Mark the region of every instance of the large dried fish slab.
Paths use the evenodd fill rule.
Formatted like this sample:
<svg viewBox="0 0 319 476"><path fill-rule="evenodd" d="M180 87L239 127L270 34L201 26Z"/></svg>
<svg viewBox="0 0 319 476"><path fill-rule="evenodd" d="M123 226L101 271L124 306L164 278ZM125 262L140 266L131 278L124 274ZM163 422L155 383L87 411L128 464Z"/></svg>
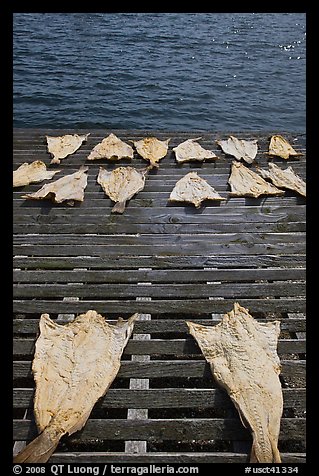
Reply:
<svg viewBox="0 0 319 476"><path fill-rule="evenodd" d="M233 136L229 136L228 140L216 140L217 144L221 147L225 154L232 155L238 160L244 159L247 163L251 164L254 160L257 154L257 150L258 148L257 144L257 140L247 141L249 140L241 140Z"/></svg>
<svg viewBox="0 0 319 476"><path fill-rule="evenodd" d="M115 134L111 133L108 137L104 138L100 143L95 146L87 158L87 160L106 159L114 161L126 158L132 159L134 154L133 148L117 137Z"/></svg>
<svg viewBox="0 0 319 476"><path fill-rule="evenodd" d="M291 156L296 156L303 155L296 151L283 136L279 135L273 135L270 140L269 149L269 155L277 156L282 158L286 160Z"/></svg>
<svg viewBox="0 0 319 476"><path fill-rule="evenodd" d="M260 172L263 178L270 179L275 186L284 188L289 189L295 191L306 198L306 183L296 174L291 166L284 170L280 168L280 167L273 163L269 163L269 171L260 168Z"/></svg>
<svg viewBox="0 0 319 476"><path fill-rule="evenodd" d="M79 430L84 426L97 400L105 394L116 376L120 367L121 356L133 330L135 320L139 317L135 314L125 321L120 317L115 326L107 323L104 317L93 310L89 310L86 314L81 314L72 322L62 326L51 320L48 314L42 314L39 323L40 333L35 346L35 353L32 366L36 387L34 402L34 412L37 425L40 435L34 440L19 454L14 459L14 463L43 463L47 461L57 446L61 437L66 434L70 435Z"/></svg>
<svg viewBox="0 0 319 476"><path fill-rule="evenodd" d="M22 198L39 200L46 199L52 199L56 203L61 203L65 201L70 205L74 205L74 201L78 201L82 202L84 199L84 191L87 185L87 173L88 167L82 166L77 172L63 177L51 183L45 185L36 192L28 194L22 196Z"/></svg>
<svg viewBox="0 0 319 476"><path fill-rule="evenodd" d="M199 208L202 202L207 199L214 200L226 200L220 196L208 182L199 176L198 176L197 172L191 172L187 174L176 183L174 188L171 193L169 198L169 202L186 202L193 203L197 209Z"/></svg>
<svg viewBox="0 0 319 476"><path fill-rule="evenodd" d="M48 171L44 162L38 160L31 163L24 163L13 172L13 187L19 187L27 185L31 183L35 183L50 179L57 173L61 170Z"/></svg>
<svg viewBox="0 0 319 476"><path fill-rule="evenodd" d="M197 142L195 142L202 138L200 137L196 139L189 139L181 143L176 147L172 148L175 153L176 162L181 163L191 161L197 161L201 162L207 159L217 159L218 157L212 151L205 149Z"/></svg>
<svg viewBox="0 0 319 476"><path fill-rule="evenodd" d="M224 315L221 322L215 326L208 327L191 322L187 322L190 334L195 338L205 358L210 365L213 376L222 387L226 390L238 411L243 424L251 430L253 439L250 462L267 463L281 463L281 458L278 449L278 442L283 405L282 389L279 378L280 370L280 362L276 351L280 328L279 321L260 323L249 314L248 310L236 303L232 311Z"/></svg>
<svg viewBox="0 0 319 476"><path fill-rule="evenodd" d="M149 161L152 166L158 168L159 166L158 162L167 155L169 139L165 141L161 141L154 137L148 137L138 141L133 141L135 147L139 155L144 159Z"/></svg>
<svg viewBox="0 0 319 476"><path fill-rule="evenodd" d="M69 134L55 137L53 136L46 136L48 153L49 152L53 157L50 163L53 164L59 164L61 160L74 153L79 149L83 142L85 142L90 134L81 135L75 134Z"/></svg>
<svg viewBox="0 0 319 476"><path fill-rule="evenodd" d="M261 195L283 195L285 192L279 189L265 180L256 173L251 170L240 162L232 161L231 174L228 181L231 187L231 191L230 196L237 196L239 197L244 196L257 198Z"/></svg>
<svg viewBox="0 0 319 476"><path fill-rule="evenodd" d="M145 178L148 168L139 171L132 167L129 166L125 167L119 167L110 172L101 167L98 174L97 181L101 186L106 194L112 200L116 202L111 211L111 213L117 213L121 214L124 212L127 201L144 188L145 182Z"/></svg>

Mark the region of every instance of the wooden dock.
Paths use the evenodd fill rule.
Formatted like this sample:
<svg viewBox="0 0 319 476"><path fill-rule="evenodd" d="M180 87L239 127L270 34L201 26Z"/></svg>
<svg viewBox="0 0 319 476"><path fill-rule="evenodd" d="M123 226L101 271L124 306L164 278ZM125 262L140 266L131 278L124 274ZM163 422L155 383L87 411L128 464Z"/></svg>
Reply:
<svg viewBox="0 0 319 476"><path fill-rule="evenodd" d="M75 171L85 163L89 168L84 202L73 207L22 199L21 194L39 189L42 183L14 189L14 258L13 319L14 341L14 415L13 432L15 453L37 435L31 406L34 388L31 365L40 314L45 312L62 323L91 308L112 320L138 312L142 314L123 355L121 369L110 390L95 406L84 429L70 437L63 437L50 462L59 463L80 462L139 463L191 463L246 462L251 444L250 432L244 428L228 396L214 381L197 345L187 332L185 319L212 326L239 301L257 320L281 320L281 332L278 351L281 360L284 407L279 444L284 463L305 462L305 199L293 192L286 192L284 196L254 198L230 198L220 203L207 202L200 209L184 204L167 204L169 194L177 180L191 170L196 171L227 199L230 190L228 180L232 158L222 153L214 140L228 137L230 133L103 130L83 130L15 129L14 134L13 170L24 162L41 160L49 165L50 157L46 150L45 135L59 135L67 133L91 133L87 141L75 154L64 159L56 168L61 170L53 180ZM131 163L125 160L109 165L106 160L86 162L89 151L112 131L126 142L153 135L162 139L171 138L168 154L148 176L144 190L129 202L123 215L110 214L112 204L96 181L99 165L109 169ZM303 156L287 161L267 155L270 134L236 133L237 138L258 139L257 163L266 168L269 160L284 168L290 165L305 180L306 151L306 135L282 133ZM212 149L221 159L201 164L176 164L172 148L188 138L200 137L202 146ZM136 155L132 162L138 169L147 163Z"/></svg>

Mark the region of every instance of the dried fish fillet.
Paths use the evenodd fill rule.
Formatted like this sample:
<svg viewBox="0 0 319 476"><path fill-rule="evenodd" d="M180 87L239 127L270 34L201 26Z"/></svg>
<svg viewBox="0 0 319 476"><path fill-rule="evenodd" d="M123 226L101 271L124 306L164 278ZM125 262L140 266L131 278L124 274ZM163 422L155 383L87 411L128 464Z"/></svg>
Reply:
<svg viewBox="0 0 319 476"><path fill-rule="evenodd" d="M27 185L31 183L35 183L50 179L57 173L61 170L48 171L44 162L38 160L31 163L24 163L13 172L13 187L18 187Z"/></svg>
<svg viewBox="0 0 319 476"><path fill-rule="evenodd" d="M275 186L281 187L295 191L305 197L306 197L306 183L296 174L291 166L283 170L280 167L273 163L269 163L269 171L260 168L260 172L263 178L270 179Z"/></svg>
<svg viewBox="0 0 319 476"><path fill-rule="evenodd" d="M51 183L45 185L36 192L29 194L23 195L22 198L39 200L44 199L52 199L56 203L60 203L65 201L70 205L74 205L74 201L78 201L82 202L84 199L84 191L87 185L87 173L88 167L82 166L77 172L63 177Z"/></svg>
<svg viewBox="0 0 319 476"><path fill-rule="evenodd" d="M228 181L231 187L231 196L244 196L257 198L261 195L283 195L284 191L279 189L273 185L266 181L256 173L251 170L241 163L240 162L232 161L231 174Z"/></svg>
<svg viewBox="0 0 319 476"><path fill-rule="evenodd" d="M206 159L217 159L218 157L211 151L203 148L200 144L196 142L198 140L202 138L200 137L196 139L189 139L181 143L176 147L172 148L175 153L176 161L179 163L190 161L203 161Z"/></svg>
<svg viewBox="0 0 319 476"><path fill-rule="evenodd" d="M238 160L242 159L246 161L247 163L251 164L255 158L257 154L257 140L247 141L249 140L240 140L234 136L230 136L228 140L216 140L217 144L221 147L225 154L232 155Z"/></svg>
<svg viewBox="0 0 319 476"><path fill-rule="evenodd" d="M253 318L245 308L235 302L233 310L223 316L221 323L211 327L201 325L191 322L187 322L190 334L195 338L205 358L209 364L213 375L219 384L226 390L238 411L243 425L249 427L252 433L253 439L250 462L267 463L281 463L281 458L278 449L278 442L283 405L282 389L279 378L280 370L280 362L276 351L280 328L279 321L260 323Z"/></svg>
<svg viewBox="0 0 319 476"><path fill-rule="evenodd" d="M104 138L100 143L95 146L87 158L87 160L105 159L114 160L119 160L125 158L132 159L134 154L133 148L121 140L115 134L111 133L108 137Z"/></svg>
<svg viewBox="0 0 319 476"><path fill-rule="evenodd" d="M107 196L116 203L110 213L117 213L121 214L124 212L127 201L144 188L145 182L145 178L148 168L139 171L132 167L129 166L125 167L119 167L110 172L101 167L96 181L100 184Z"/></svg>
<svg viewBox="0 0 319 476"><path fill-rule="evenodd" d="M169 202L186 202L193 203L197 209L199 208L202 202L207 199L214 200L226 200L218 194L208 183L208 182L199 176L198 176L197 172L190 172L177 182L169 197Z"/></svg>
<svg viewBox="0 0 319 476"><path fill-rule="evenodd" d="M296 156L303 155L299 153L295 151L295 150L283 136L279 135L275 135L271 137L271 138L269 146L269 155L278 156L282 158L287 160L291 156Z"/></svg>
<svg viewBox="0 0 319 476"><path fill-rule="evenodd" d="M158 161L167 155L169 139L165 141L161 141L154 137L148 137L141 140L133 142L139 155L145 160L149 160L152 167L159 167Z"/></svg>
<svg viewBox="0 0 319 476"><path fill-rule="evenodd" d="M97 400L105 394L116 376L120 367L121 356L133 330L135 320L139 317L135 314L125 321L120 317L115 326L106 322L105 318L92 309L85 314L81 314L72 322L65 325L60 325L50 319L49 314L42 314L39 322L40 334L36 342L35 351L32 368L36 385L36 390L34 400L34 412L37 425L40 435L35 439L19 454L14 459L14 463L43 463L48 461L58 444L61 437L66 434L70 435L79 430L84 426Z"/></svg>
<svg viewBox="0 0 319 476"><path fill-rule="evenodd" d="M90 134L81 135L75 134L69 134L55 137L51 136L46 136L48 153L49 152L53 157L50 163L52 164L56 163L59 164L62 159L75 152L79 149L83 142L85 142Z"/></svg>

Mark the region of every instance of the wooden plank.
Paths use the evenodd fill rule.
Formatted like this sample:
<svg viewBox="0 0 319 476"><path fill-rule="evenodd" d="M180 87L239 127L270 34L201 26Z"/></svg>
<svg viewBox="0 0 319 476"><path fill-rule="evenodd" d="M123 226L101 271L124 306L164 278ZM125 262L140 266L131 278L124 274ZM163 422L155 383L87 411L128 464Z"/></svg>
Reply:
<svg viewBox="0 0 319 476"><path fill-rule="evenodd" d="M197 440L212 439L232 440L235 439L250 440L251 436L249 430L244 428L239 419L220 419L216 418L206 419L159 419L137 420L111 419L89 419L83 429L76 434L69 437L70 441L86 441L92 439L131 440L133 439L153 441L172 440L194 440L195 434ZM303 440L305 436L305 418L283 418L281 421L280 436L280 440ZM15 440L28 439L32 439L38 434L35 425L29 420L13 420L13 436Z"/></svg>
<svg viewBox="0 0 319 476"><path fill-rule="evenodd" d="M177 314L185 314L191 316L210 313L218 313L229 312L233 307L233 299L208 300L203 299L189 300L184 299L180 300L176 299L172 300L163 299L150 302L137 302L133 300L83 300L76 302L65 302L58 300L15 300L13 304L13 312L18 313L74 313L87 312L88 309L93 309L103 314L114 313L130 313ZM250 299L242 298L239 303L250 310L250 312L306 312L306 304L304 299L293 298L273 299Z"/></svg>
<svg viewBox="0 0 319 476"><path fill-rule="evenodd" d="M35 270L19 270L13 271L13 283L58 283L62 282L69 283L79 282L92 283L120 283L127 284L140 282L165 283L195 283L209 281L211 282L216 281L238 283L243 281L270 280L278 281L295 280L306 280L306 268L293 268L285 269L284 274L282 269L278 268L234 269L215 269L211 270L197 269L188 269L186 274L183 270L175 270L171 269L165 270L121 270L80 270L75 269L71 270Z"/></svg>
<svg viewBox="0 0 319 476"><path fill-rule="evenodd" d="M209 389L166 388L156 389L114 389L110 388L105 396L100 399L95 408L132 408L136 409L145 408L151 409L158 408L192 408L207 409L211 408L218 409L225 409L234 406L225 391L219 388ZM301 411L305 409L306 405L306 389L300 388L284 389L283 394L284 408L297 408ZM13 408L27 408L32 405L34 390L30 388L15 388L13 391Z"/></svg>
<svg viewBox="0 0 319 476"><path fill-rule="evenodd" d="M118 374L118 378L166 378L170 377L179 378L211 378L211 373L208 364L203 360L175 360L173 361L153 361L145 363L125 361L121 362L121 367ZM292 376L296 378L305 378L306 360L282 360L281 363L282 368L281 373L283 377L288 376ZM14 379L25 378L31 377L31 361L13 361L13 375Z"/></svg>
<svg viewBox="0 0 319 476"><path fill-rule="evenodd" d="M85 284L81 283L57 284L20 284L13 287L13 298L57 298L73 296L84 298L89 298L104 299L106 295L108 299L115 298L132 298L138 295L142 297L149 296L153 298L179 298L183 297L188 298L223 297L221 298L262 297L270 297L305 296L306 292L306 287L304 283L283 282L279 281L274 283L232 283L194 284L165 284L153 285L151 290L147 289L147 285L131 284L124 285L120 284Z"/></svg>
<svg viewBox="0 0 319 476"><path fill-rule="evenodd" d="M134 332L145 334L149 333L153 334L164 333L188 333L188 329L184 319L152 319L152 322L141 321L139 320L135 322L134 328ZM17 318L13 320L13 333L21 335L30 334L36 334L38 330L39 319L19 319ZM280 320L280 327L282 331L295 332L305 332L306 328L306 318L291 318L289 319L276 317L276 319ZM213 319L192 319L192 321L203 325L216 325L221 320ZM266 322L273 321L273 318L255 319L260 322ZM115 324L116 321L112 319L108 319L108 323ZM61 319L60 323L64 324L69 321L66 319Z"/></svg>
<svg viewBox="0 0 319 476"><path fill-rule="evenodd" d="M190 355L188 354L194 355L201 354L201 351L193 339L171 339L167 340L157 339L151 339L147 341L130 340L127 345L124 351L124 355L137 355L141 356L146 354L149 355ZM305 340L299 339L278 340L278 353L281 354L291 353L296 354L306 352L306 344ZM33 353L35 339L13 339L13 355L27 355Z"/></svg>
<svg viewBox="0 0 319 476"><path fill-rule="evenodd" d="M133 256L69 256L67 260L63 257L57 256L40 257L26 256L21 248L19 253L13 259L13 264L15 268L31 269L71 269L84 267L94 269L124 269L137 268L141 266L159 269L169 269L173 268L182 269L209 267L224 269L235 269L239 267L245 268L249 270L256 267L263 268L274 267L294 268L297 266L304 268L306 260L306 254L293 255L284 253L280 255L274 255L267 253L260 255L250 255L248 261L246 255L229 255L225 254L217 255L204 255L196 254L184 256L165 256L161 255Z"/></svg>
<svg viewBox="0 0 319 476"><path fill-rule="evenodd" d="M62 234L57 236L50 234L43 234L39 235L35 234L28 234L14 235L14 245L36 245L40 246L44 244L47 246L53 245L54 243L64 245L78 245L80 240L82 247L93 242L95 246L102 245L114 245L114 235L102 235L87 233L80 235L76 235ZM174 245L183 246L197 245L197 247L201 247L207 243L207 234L202 234L196 233L196 235L192 234L178 235L180 234L166 234L162 236L148 234L142 235L128 234L124 235L120 234L116 237L116 246L162 246L167 245L173 247ZM264 243L271 244L284 243L299 244L305 241L305 232L285 233L244 233L224 233L214 234L209 238L216 244L225 244L230 246L233 244L239 244L253 246Z"/></svg>
<svg viewBox="0 0 319 476"><path fill-rule="evenodd" d="M250 455L246 454L223 452L196 452L192 451L188 452L150 452L146 454L130 454L110 452L70 452L57 452L52 455L50 459L50 463L93 463L141 464L142 465L151 463L158 464L170 464L195 463L199 464L220 463L247 463ZM306 455L303 453L281 453L282 462L287 464L306 463Z"/></svg>

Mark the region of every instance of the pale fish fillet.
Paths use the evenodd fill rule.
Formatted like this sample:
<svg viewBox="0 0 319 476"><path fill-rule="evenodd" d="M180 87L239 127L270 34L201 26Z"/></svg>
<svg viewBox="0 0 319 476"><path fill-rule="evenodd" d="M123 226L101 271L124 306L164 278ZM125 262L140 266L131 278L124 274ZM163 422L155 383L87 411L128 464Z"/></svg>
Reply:
<svg viewBox="0 0 319 476"><path fill-rule="evenodd" d="M291 166L290 166L283 170L280 167L273 163L269 163L269 171L260 168L260 172L263 178L269 178L276 187L281 187L295 191L306 198L306 184L301 177L296 174Z"/></svg>
<svg viewBox="0 0 319 476"><path fill-rule="evenodd" d="M101 142L94 147L91 152L87 158L87 160L105 159L114 160L119 160L123 158L127 158L132 159L134 154L133 148L117 137L115 134L111 133L108 137L104 138Z"/></svg>
<svg viewBox="0 0 319 476"><path fill-rule="evenodd" d="M72 322L65 325L60 325L51 320L48 314L42 314L39 323L40 333L35 346L35 353L32 366L36 387L34 402L34 412L37 425L40 435L34 440L20 453L14 459L14 463L43 463L48 461L58 444L61 437L66 434L70 435L81 429L85 424L97 400L105 394L116 376L120 367L121 356L133 330L134 324L139 315L135 314L125 321L120 317L115 325L108 324L103 316L90 309L86 314L81 314Z"/></svg>
<svg viewBox="0 0 319 476"><path fill-rule="evenodd" d="M230 136L227 140L216 140L217 144L221 147L225 154L232 155L238 160L242 159L246 161L247 163L251 164L255 158L257 154L257 140L240 140L234 136Z"/></svg>
<svg viewBox="0 0 319 476"><path fill-rule="evenodd" d="M186 202L193 203L197 209L199 208L202 202L207 199L216 200L226 200L220 196L208 182L199 176L198 176L197 172L190 172L183 177L175 184L174 188L171 193L169 198L169 202Z"/></svg>
<svg viewBox="0 0 319 476"><path fill-rule="evenodd" d="M49 152L53 157L50 163L52 164L56 163L59 164L61 160L77 151L79 149L83 142L85 142L90 134L81 135L75 134L69 134L55 137L53 136L46 136L48 153Z"/></svg>
<svg viewBox="0 0 319 476"><path fill-rule="evenodd" d="M48 171L44 162L38 160L31 163L24 163L16 169L13 173L13 187L18 187L27 185L31 183L35 183L50 179L57 173L61 170Z"/></svg>
<svg viewBox="0 0 319 476"><path fill-rule="evenodd" d="M87 185L87 173L88 167L82 166L77 172L63 177L55 181L43 186L36 192L28 194L22 196L22 198L39 200L51 198L53 202L58 203L65 201L70 205L74 205L74 201L78 201L82 202L84 199L84 191Z"/></svg>
<svg viewBox="0 0 319 476"><path fill-rule="evenodd" d="M278 449L278 442L283 405L282 389L279 378L280 370L280 362L276 351L280 328L279 321L263 323L258 322L249 314L248 310L236 303L233 310L223 316L221 323L211 327L199 325L192 322L187 322L190 334L195 338L205 358L209 364L213 375L217 382L226 390L238 411L243 425L249 427L252 433L253 439L250 462L267 463L281 463L281 458Z"/></svg>
<svg viewBox="0 0 319 476"><path fill-rule="evenodd" d="M148 160L152 166L158 168L159 166L158 162L167 155L169 139L165 141L161 141L154 137L148 137L138 141L133 141L135 147L138 153L143 159Z"/></svg>
<svg viewBox="0 0 319 476"><path fill-rule="evenodd" d="M189 161L203 161L206 159L217 159L218 157L212 151L205 149L197 142L201 137L194 139L189 139L181 143L176 147L172 148L175 153L176 162L181 163Z"/></svg>
<svg viewBox="0 0 319 476"><path fill-rule="evenodd" d="M118 167L114 170L110 172L101 167L100 167L97 181L101 186L108 197L115 202L116 202L111 211L111 213L117 213L121 214L124 212L127 200L131 199L136 194L144 188L145 182L145 178L148 168L140 170L140 171L132 167L129 166L125 167Z"/></svg>
<svg viewBox="0 0 319 476"><path fill-rule="evenodd" d="M279 189L265 180L256 173L251 170L243 164L239 162L233 161L231 169L231 174L228 180L229 185L230 183L231 189L230 196L244 196L257 198L261 195L283 195L285 192Z"/></svg>
<svg viewBox="0 0 319 476"><path fill-rule="evenodd" d="M303 154L297 152L282 135L273 135L270 140L269 149L269 155L278 156L282 158L287 160L291 156L298 156Z"/></svg>

